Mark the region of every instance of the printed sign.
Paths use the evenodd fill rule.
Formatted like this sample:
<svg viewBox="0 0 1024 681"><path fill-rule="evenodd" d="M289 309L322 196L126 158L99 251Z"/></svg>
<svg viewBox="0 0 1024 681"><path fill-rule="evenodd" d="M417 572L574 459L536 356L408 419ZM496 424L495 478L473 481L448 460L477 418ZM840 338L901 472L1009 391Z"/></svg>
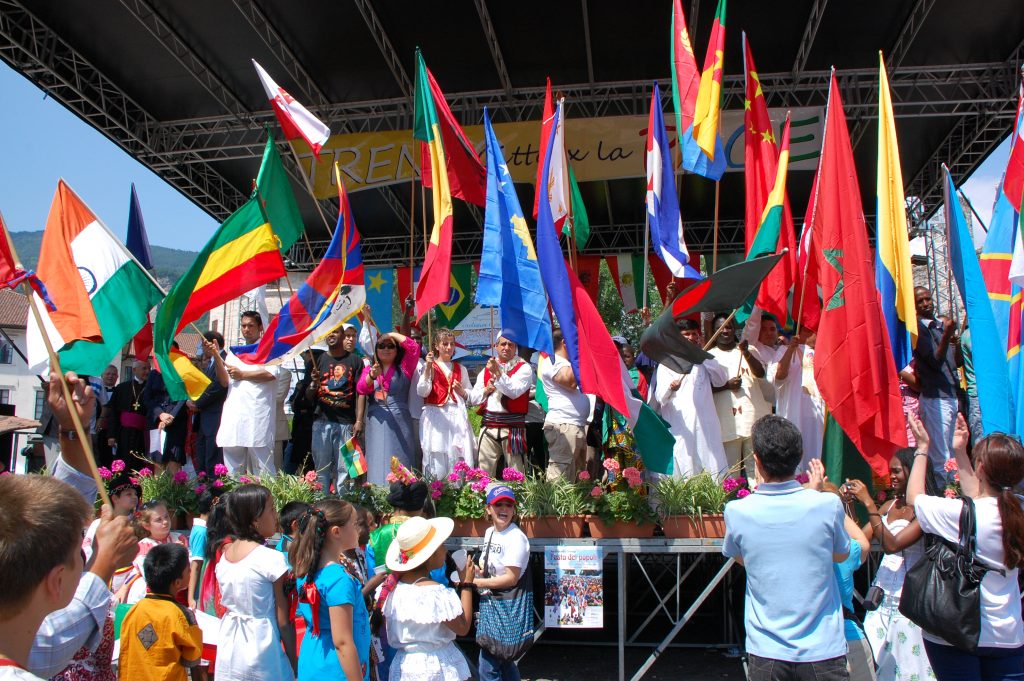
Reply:
<svg viewBox="0 0 1024 681"><path fill-rule="evenodd" d="M544 614L545 626L551 628L603 628L603 618L604 594L603 589L603 549L596 546L558 546L545 547L544 570Z"/></svg>

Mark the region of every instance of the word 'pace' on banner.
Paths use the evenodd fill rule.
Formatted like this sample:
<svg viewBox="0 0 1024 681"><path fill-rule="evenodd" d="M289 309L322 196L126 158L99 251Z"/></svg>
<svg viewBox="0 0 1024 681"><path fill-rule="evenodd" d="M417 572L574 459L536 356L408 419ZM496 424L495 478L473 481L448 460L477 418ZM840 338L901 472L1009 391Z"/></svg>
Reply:
<svg viewBox="0 0 1024 681"><path fill-rule="evenodd" d="M418 161L410 130L333 135L321 151L318 163L303 140L292 142L306 173L311 176L317 198L329 199L337 196L332 169L337 161L348 191L352 192L404 182L419 174ZM644 150L646 142L648 115L568 119L566 130L566 145L577 180L581 182L640 177L644 177ZM494 124L514 181L528 183L535 182L540 126L538 121ZM790 169L814 171L817 166L824 115L822 106L792 109ZM725 111L722 118L722 134L728 161L728 171L742 171L744 163L744 120L742 111ZM483 125L465 126L464 131L483 157ZM787 110L774 107L769 112L777 136L781 131ZM676 148L676 137L674 127L669 125L670 146Z"/></svg>
<svg viewBox="0 0 1024 681"><path fill-rule="evenodd" d="M603 618L604 594L603 587L603 548L595 546L556 545L545 547L544 560L544 614L545 628L603 628Z"/></svg>

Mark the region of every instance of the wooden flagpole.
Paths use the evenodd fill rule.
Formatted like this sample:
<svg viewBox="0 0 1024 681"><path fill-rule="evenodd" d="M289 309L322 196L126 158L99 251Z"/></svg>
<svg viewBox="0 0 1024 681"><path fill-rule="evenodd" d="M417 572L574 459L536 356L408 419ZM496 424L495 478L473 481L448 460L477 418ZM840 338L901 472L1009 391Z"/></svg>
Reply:
<svg viewBox="0 0 1024 681"><path fill-rule="evenodd" d="M334 230L327 218L315 194L315 191L310 179L305 172L298 156L290 142L286 142L289 149L307 190L312 199L317 210L329 234L333 239ZM307 245L309 245L308 238L306 238ZM305 237L305 230L302 235ZM314 156L314 164L316 161Z"/></svg>

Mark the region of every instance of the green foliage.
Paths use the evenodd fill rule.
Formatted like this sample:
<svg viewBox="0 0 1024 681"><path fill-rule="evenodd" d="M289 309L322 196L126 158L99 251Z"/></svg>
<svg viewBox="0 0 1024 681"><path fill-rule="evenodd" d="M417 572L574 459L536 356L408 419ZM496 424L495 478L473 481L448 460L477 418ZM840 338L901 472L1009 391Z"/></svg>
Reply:
<svg viewBox="0 0 1024 681"><path fill-rule="evenodd" d="M646 327L639 313L627 313L620 298L606 261L603 261L600 271L598 309L600 314L612 335L621 335L628 339L636 348L641 334ZM663 308L660 296L655 285L653 275L648 274L648 307L653 318L660 314ZM638 305L642 305L642 300L637 300Z"/></svg>
<svg viewBox="0 0 1024 681"><path fill-rule="evenodd" d="M641 523L656 522L658 517L651 506L650 497L646 492L646 485L638 487L607 491L595 498L595 511L602 521L609 525L615 522L632 522Z"/></svg>
<svg viewBox="0 0 1024 681"><path fill-rule="evenodd" d="M268 488L272 493L276 509L279 513L288 502L297 501L311 504L324 498L324 492L316 488L316 481L311 482L302 476L279 473L272 476L264 476L259 478L258 483ZM253 478L252 482L258 481Z"/></svg>
<svg viewBox="0 0 1024 681"><path fill-rule="evenodd" d="M665 476L657 481L653 487L653 495L658 513L663 518L684 515L691 515L695 513L690 485L690 478L686 478L670 476Z"/></svg>
<svg viewBox="0 0 1024 681"><path fill-rule="evenodd" d="M178 512L189 513L195 513L197 497L193 483L187 480L183 481L175 481L175 476L166 471L158 475L154 475L149 469L144 469L136 473L142 492L142 502L160 500L165 503L171 516Z"/></svg>
<svg viewBox="0 0 1024 681"><path fill-rule="evenodd" d="M353 504L367 509L376 516L394 513L394 508L386 501L390 489L386 486L374 485L368 483L347 488L340 498Z"/></svg>

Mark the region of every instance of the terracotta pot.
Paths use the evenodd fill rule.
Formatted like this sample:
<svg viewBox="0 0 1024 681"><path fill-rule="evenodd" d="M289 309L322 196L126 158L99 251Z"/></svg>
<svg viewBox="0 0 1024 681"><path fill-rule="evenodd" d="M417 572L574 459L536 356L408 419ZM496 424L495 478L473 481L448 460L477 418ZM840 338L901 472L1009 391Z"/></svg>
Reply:
<svg viewBox="0 0 1024 681"><path fill-rule="evenodd" d="M724 518L721 514L698 516L671 516L663 519L661 523L666 538L724 538Z"/></svg>
<svg viewBox="0 0 1024 681"><path fill-rule="evenodd" d="M597 516L587 516L587 521L591 537L596 538L647 538L652 537L656 524L652 522L647 523L627 522L622 521L607 525Z"/></svg>
<svg viewBox="0 0 1024 681"><path fill-rule="evenodd" d="M710 538L724 538L725 534L725 523L723 514L710 514L702 517L705 535L704 536Z"/></svg>
<svg viewBox="0 0 1024 681"><path fill-rule="evenodd" d="M461 519L455 518L452 536L467 537L483 537L485 532L491 525L489 521L483 518L473 519Z"/></svg>
<svg viewBox="0 0 1024 681"><path fill-rule="evenodd" d="M523 518L517 523L528 537L539 537L578 538L582 536L583 527L585 516L579 515L571 515L567 516L546 516Z"/></svg>

